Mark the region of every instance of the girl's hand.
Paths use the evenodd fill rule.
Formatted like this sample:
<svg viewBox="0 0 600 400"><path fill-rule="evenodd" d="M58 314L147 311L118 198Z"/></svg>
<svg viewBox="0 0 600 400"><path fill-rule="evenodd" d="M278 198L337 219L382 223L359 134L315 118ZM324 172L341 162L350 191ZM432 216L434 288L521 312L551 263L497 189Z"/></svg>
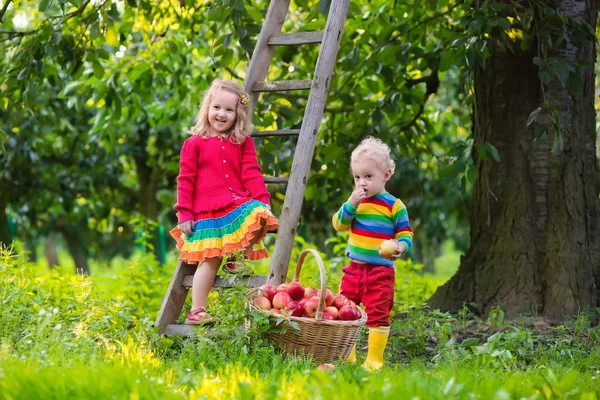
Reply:
<svg viewBox="0 0 600 400"><path fill-rule="evenodd" d="M191 220L179 224L179 228L181 231L183 233L188 236L190 236L192 233L193 225L193 221Z"/></svg>
<svg viewBox="0 0 600 400"><path fill-rule="evenodd" d="M357 208L359 206L360 202L366 198L366 193L367 193L366 189L362 188L356 188L351 195L349 200L353 207Z"/></svg>

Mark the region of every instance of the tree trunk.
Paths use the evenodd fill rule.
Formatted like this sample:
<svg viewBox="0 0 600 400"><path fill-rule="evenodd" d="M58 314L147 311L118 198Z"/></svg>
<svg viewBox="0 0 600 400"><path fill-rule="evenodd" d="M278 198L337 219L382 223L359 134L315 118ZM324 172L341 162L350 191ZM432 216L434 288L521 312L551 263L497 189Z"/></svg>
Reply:
<svg viewBox="0 0 600 400"><path fill-rule="evenodd" d="M0 246L4 246L7 247L11 246L12 242L12 236L10 232L9 225L8 217L6 213L6 205L0 204Z"/></svg>
<svg viewBox="0 0 600 400"><path fill-rule="evenodd" d="M48 267L51 269L59 265L56 240L53 234L51 232L46 241L45 246L45 254L48 263Z"/></svg>
<svg viewBox="0 0 600 400"><path fill-rule="evenodd" d="M600 210L598 173L595 144L594 78L593 68L580 71L584 84L583 94L571 95L557 82L546 87L546 95L559 107L564 148L552 152L554 133L549 123L549 132L539 145L535 144L533 126L527 127L528 115L543 103L543 94L537 68L532 61L537 54L521 51L517 42L513 49L505 52L493 47L485 65L475 71L474 80L475 111L473 117L474 159L479 172L473 191L471 211L471 238L470 247L455 276L438 290L429 301L431 307L454 311L475 301L477 312L485 314L498 304L509 316L521 313L540 313L551 319L571 315L600 304ZM565 50L556 50L553 55L571 61L579 60L593 65L595 57L595 44L587 40L580 49L569 44ZM595 12L589 3L562 0L561 11L595 27ZM483 143L490 143L498 149L501 162L484 161L477 157L477 151ZM547 122L547 115L537 121Z"/></svg>
<svg viewBox="0 0 600 400"><path fill-rule="evenodd" d="M68 227L62 231L64 237L66 241L67 247L75 263L76 273L88 275L90 274L87 257L87 252L84 246L80 235L76 232L72 232Z"/></svg>

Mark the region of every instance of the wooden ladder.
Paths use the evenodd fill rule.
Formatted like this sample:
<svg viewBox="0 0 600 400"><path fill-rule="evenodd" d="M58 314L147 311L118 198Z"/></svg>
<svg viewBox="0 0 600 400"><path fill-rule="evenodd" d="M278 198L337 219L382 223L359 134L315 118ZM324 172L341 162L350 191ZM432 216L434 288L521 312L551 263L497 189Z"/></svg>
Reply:
<svg viewBox="0 0 600 400"><path fill-rule="evenodd" d="M332 74L349 6L349 0L332 0L324 32L301 32L282 34L281 30L289 8L290 0L271 0L250 64L243 87L250 94L249 115L252 116L261 92L275 92L297 90L310 90L301 128L251 132L254 137L299 136L295 151L289 179L280 177L265 177L265 184L283 184L287 183L287 187L268 276L230 277L216 277L213 287L232 287L240 283L249 287L259 286L267 282L276 285L285 281L298 224L309 172ZM322 43L317 60L312 80L265 81L274 54L275 46L292 46L315 43ZM155 324L160 334L189 336L192 328L188 325L180 325L176 324L184 305L187 294L191 286L196 266L179 261L164 299Z"/></svg>

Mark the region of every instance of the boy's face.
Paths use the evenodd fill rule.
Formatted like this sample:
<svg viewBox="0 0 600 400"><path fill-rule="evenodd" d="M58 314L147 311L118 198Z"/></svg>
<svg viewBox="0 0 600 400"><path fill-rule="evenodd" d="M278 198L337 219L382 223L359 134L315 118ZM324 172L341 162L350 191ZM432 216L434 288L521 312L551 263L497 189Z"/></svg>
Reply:
<svg viewBox="0 0 600 400"><path fill-rule="evenodd" d="M351 167L353 174L355 185L357 189L360 188L365 189L367 197L371 197L377 194L385 193L385 184L389 179L391 175L391 171L389 170L385 171L380 168L375 161L368 159L361 160L358 160L351 163Z"/></svg>
<svg viewBox="0 0 600 400"><path fill-rule="evenodd" d="M218 90L213 96L209 106L208 114L208 118L212 134L219 135L228 131L234 124L237 116L238 96L235 94L225 90Z"/></svg>

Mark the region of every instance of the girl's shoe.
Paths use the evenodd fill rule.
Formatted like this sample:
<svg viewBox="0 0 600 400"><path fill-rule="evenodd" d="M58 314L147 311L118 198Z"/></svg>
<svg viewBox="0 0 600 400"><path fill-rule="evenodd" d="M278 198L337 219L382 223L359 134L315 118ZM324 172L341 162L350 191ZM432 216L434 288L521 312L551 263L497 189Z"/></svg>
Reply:
<svg viewBox="0 0 600 400"><path fill-rule="evenodd" d="M213 323L213 317L207 313L205 307L201 307L190 311L187 316L185 320L185 324L192 325L201 325Z"/></svg>
<svg viewBox="0 0 600 400"><path fill-rule="evenodd" d="M237 275L253 275L254 272L252 268L242 261L238 261L236 257L230 257L224 265L223 264L222 270L227 273Z"/></svg>

